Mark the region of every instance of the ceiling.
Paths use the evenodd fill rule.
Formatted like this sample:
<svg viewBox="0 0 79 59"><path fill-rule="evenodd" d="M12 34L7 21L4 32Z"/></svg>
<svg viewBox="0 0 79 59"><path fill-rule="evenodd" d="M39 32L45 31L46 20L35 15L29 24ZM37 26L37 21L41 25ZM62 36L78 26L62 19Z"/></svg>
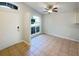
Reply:
<svg viewBox="0 0 79 59"><path fill-rule="evenodd" d="M77 8L77 4L79 4L78 2L25 2L25 4L29 6L38 12L42 14L46 14L46 12L43 12L46 10L44 8L49 4L53 5L57 5L58 7L58 12L70 12L76 9Z"/></svg>

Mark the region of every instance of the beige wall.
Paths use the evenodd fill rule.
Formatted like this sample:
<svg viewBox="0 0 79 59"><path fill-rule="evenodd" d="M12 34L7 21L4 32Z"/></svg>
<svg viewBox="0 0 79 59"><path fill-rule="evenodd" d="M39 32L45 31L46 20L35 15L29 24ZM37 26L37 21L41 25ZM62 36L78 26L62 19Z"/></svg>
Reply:
<svg viewBox="0 0 79 59"><path fill-rule="evenodd" d="M21 20L19 12L17 11L12 10L12 11L8 9L9 10L0 9L0 49L2 49L10 46L14 44L22 41L21 29L20 27L19 31L17 30L17 26L21 26Z"/></svg>
<svg viewBox="0 0 79 59"><path fill-rule="evenodd" d="M31 37L30 37L31 35L30 33L31 33L31 26L30 26L31 22L30 21L31 21L31 18L32 16L38 16L42 20L41 14L40 14L25 4L20 4L21 5L21 10L23 10L21 14L23 15L23 35L24 37L23 38L24 38L24 41L28 41L29 42L29 40L28 39L30 39L31 40ZM42 31L40 33L41 33ZM29 38L27 39L27 38Z"/></svg>
<svg viewBox="0 0 79 59"><path fill-rule="evenodd" d="M65 5L64 8L62 8L62 10L61 9L59 9L60 11L58 11L58 13L53 13L49 15L49 14L43 16L43 32L51 35L55 35L60 37L67 38L75 41L79 41L79 24L76 24L77 21L78 21L78 18L76 19L76 17L78 17L78 15L75 14L78 13L76 10L72 9L72 7L68 7L66 6L66 9L68 9L69 10L63 11L63 9L65 9ZM62 11L63 11L63 12Z"/></svg>
<svg viewBox="0 0 79 59"><path fill-rule="evenodd" d="M28 43L30 43L30 20L32 15L36 15L40 17L42 16L27 6L22 3L13 3L19 6L19 10L17 10L19 11L5 8L0 8L0 50L1 50L15 44L20 42L24 41ZM17 26L21 27L19 28L21 29L17 30Z"/></svg>

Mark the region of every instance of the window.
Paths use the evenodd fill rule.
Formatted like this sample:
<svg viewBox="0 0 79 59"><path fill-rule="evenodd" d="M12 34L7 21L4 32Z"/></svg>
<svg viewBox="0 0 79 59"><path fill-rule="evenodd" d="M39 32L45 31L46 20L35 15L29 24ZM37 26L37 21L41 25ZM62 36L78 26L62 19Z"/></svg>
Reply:
<svg viewBox="0 0 79 59"><path fill-rule="evenodd" d="M40 27L38 25L36 28L36 32L39 32L40 31Z"/></svg>
<svg viewBox="0 0 79 59"><path fill-rule="evenodd" d="M34 34L35 32L35 27L31 27L31 34Z"/></svg>
<svg viewBox="0 0 79 59"><path fill-rule="evenodd" d="M0 7L8 7L12 9L18 10L18 7L15 5L10 3L4 2L0 2Z"/></svg>
<svg viewBox="0 0 79 59"><path fill-rule="evenodd" d="M31 20L31 34L35 34L39 32L40 32L40 21L39 17L35 16L33 16Z"/></svg>
<svg viewBox="0 0 79 59"><path fill-rule="evenodd" d="M35 23L35 19L31 19L31 24L34 24Z"/></svg>

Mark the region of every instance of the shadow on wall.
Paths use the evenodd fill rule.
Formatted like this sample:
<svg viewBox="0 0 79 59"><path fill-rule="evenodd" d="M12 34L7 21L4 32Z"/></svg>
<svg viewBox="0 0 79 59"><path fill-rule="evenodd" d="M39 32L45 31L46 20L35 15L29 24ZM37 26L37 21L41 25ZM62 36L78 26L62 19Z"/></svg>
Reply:
<svg viewBox="0 0 79 59"><path fill-rule="evenodd" d="M73 23L75 24L71 24L70 27L74 28L79 29L79 23Z"/></svg>
<svg viewBox="0 0 79 59"><path fill-rule="evenodd" d="M71 24L69 27L73 29L70 31L70 37L71 35L73 39L74 37L74 39L79 41L79 23L73 23L75 24Z"/></svg>

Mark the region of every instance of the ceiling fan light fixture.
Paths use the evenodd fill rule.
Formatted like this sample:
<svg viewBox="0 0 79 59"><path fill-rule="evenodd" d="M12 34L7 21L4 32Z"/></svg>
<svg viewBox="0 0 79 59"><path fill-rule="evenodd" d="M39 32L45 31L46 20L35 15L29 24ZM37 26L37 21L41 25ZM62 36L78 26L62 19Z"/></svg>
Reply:
<svg viewBox="0 0 79 59"><path fill-rule="evenodd" d="M48 13L52 13L52 10L48 10Z"/></svg>
<svg viewBox="0 0 79 59"><path fill-rule="evenodd" d="M44 11L49 13L49 14L54 12L58 12L58 7L60 7L56 4L52 5L47 5L47 8L44 9L47 11Z"/></svg>
<svg viewBox="0 0 79 59"><path fill-rule="evenodd" d="M52 9L50 9L49 8L48 13L52 13Z"/></svg>

